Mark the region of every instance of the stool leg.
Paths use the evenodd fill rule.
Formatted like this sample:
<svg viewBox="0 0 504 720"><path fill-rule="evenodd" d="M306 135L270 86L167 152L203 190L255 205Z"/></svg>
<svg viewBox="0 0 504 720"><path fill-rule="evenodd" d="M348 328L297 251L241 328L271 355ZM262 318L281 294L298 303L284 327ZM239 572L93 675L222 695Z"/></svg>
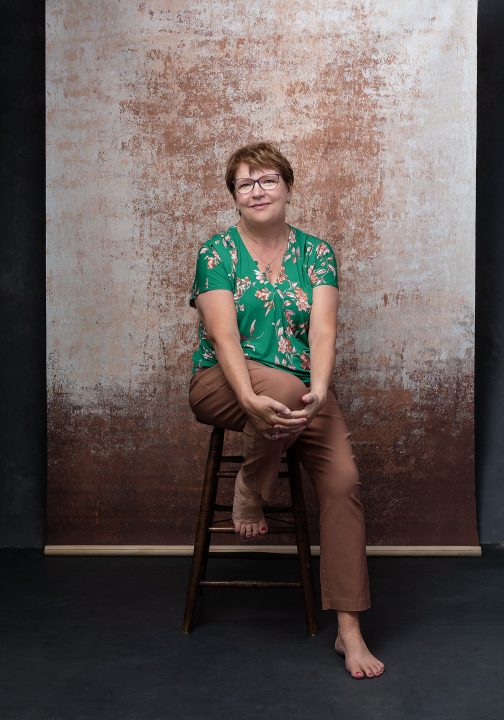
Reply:
<svg viewBox="0 0 504 720"><path fill-rule="evenodd" d="M192 633L196 605L200 588L200 582L205 571L209 550L211 533L208 528L212 524L217 491L218 478L224 438L224 430L220 428L214 428L211 434L200 507L190 574L187 593L183 625L183 633Z"/></svg>
<svg viewBox="0 0 504 720"><path fill-rule="evenodd" d="M205 579L211 539L211 532L208 531L209 526L213 524L216 499L218 488L218 475L221 463L225 430L221 428L214 427L210 439L209 453L207 461L209 478L211 483L209 504L204 506L207 508L207 516L204 525L206 531L204 535L202 556L198 583ZM203 595L203 587L198 584L198 596ZM197 539L195 542L195 549L197 544Z"/></svg>
<svg viewBox="0 0 504 720"><path fill-rule="evenodd" d="M291 495L298 553L299 572L303 591L307 628L309 634L313 636L317 634L317 628L315 604L315 596L309 537L305 504L298 458L294 447L287 449L287 460Z"/></svg>

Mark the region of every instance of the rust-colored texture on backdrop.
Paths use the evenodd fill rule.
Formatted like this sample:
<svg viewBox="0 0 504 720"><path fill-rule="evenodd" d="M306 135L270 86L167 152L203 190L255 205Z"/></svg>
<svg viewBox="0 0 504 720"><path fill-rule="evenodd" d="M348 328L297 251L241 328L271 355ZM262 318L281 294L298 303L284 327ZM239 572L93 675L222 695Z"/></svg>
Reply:
<svg viewBox="0 0 504 720"><path fill-rule="evenodd" d="M49 406L48 544L192 544L209 429L194 422L186 397L196 336L196 313L187 303L198 247L207 237L237 221L223 178L225 159L239 144L263 138L276 142L293 163L296 179L288 221L333 243L341 270L341 308L335 383L353 438L361 476L369 545L477 544L473 467L473 414L476 1L300 0L126 1L47 1L48 402ZM307 482L312 542L318 543L317 500Z"/></svg>

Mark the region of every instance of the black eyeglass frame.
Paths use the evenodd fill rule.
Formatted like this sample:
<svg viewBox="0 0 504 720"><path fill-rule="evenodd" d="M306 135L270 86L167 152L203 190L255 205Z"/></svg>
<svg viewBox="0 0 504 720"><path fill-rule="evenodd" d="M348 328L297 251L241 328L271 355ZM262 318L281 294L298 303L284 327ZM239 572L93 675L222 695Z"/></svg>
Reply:
<svg viewBox="0 0 504 720"><path fill-rule="evenodd" d="M264 191L266 191L274 189L278 186L281 175L280 173L269 173L262 176L256 180L254 180L251 178L238 178L232 181L232 183L237 193L242 194L249 194L254 190L256 182ZM244 192L239 190L236 186L236 182L241 180L247 180L253 182L252 187L248 190ZM277 178L277 182L274 188L264 188L260 181L266 178L270 178L274 176Z"/></svg>

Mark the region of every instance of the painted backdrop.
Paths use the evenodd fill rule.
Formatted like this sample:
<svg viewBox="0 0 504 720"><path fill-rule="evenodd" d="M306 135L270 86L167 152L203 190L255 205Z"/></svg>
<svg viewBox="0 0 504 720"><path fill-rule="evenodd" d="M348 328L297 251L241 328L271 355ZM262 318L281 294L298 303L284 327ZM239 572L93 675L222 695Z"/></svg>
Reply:
<svg viewBox="0 0 504 720"><path fill-rule="evenodd" d="M335 383L352 433L361 476L370 545L476 545L473 464L473 419L476 0L361 0L214 0L205 4L180 0L47 0L47 286L49 454L48 483L48 544L191 544L199 500L208 429L195 424L186 400L196 336L196 313L187 304L197 250L205 238L237 221L223 178L226 157L238 145L263 138L277 143L293 164L296 180L289 222L333 243L341 269L341 310ZM313 543L318 543L316 498L308 486Z"/></svg>

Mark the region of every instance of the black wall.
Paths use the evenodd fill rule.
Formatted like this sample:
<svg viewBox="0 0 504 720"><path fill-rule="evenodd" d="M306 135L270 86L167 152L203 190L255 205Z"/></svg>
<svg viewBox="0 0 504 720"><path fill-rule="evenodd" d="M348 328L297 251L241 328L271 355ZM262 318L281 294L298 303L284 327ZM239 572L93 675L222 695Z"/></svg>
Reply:
<svg viewBox="0 0 504 720"><path fill-rule="evenodd" d="M1 182L0 291L1 295L0 326L1 427L0 448L0 546L39 547L45 543L46 446L45 367L45 153L44 0L2 0L0 22L1 49L0 66L1 87L0 118L0 168Z"/></svg>
<svg viewBox="0 0 504 720"><path fill-rule="evenodd" d="M0 68L2 93L1 118L1 146L2 224L0 278L1 306L0 344L2 389L0 398L2 422L0 442L0 547L42 547L45 543L46 452L45 363L45 224L44 0L0 0L2 50ZM504 542L504 144L503 136L504 120L504 2L500 0L480 0L478 18L478 128L477 195L476 429L477 479L480 538L483 543Z"/></svg>
<svg viewBox="0 0 504 720"><path fill-rule="evenodd" d="M504 3L500 0L480 0L478 15L478 98L476 261L476 468L480 539L484 543L504 542Z"/></svg>

